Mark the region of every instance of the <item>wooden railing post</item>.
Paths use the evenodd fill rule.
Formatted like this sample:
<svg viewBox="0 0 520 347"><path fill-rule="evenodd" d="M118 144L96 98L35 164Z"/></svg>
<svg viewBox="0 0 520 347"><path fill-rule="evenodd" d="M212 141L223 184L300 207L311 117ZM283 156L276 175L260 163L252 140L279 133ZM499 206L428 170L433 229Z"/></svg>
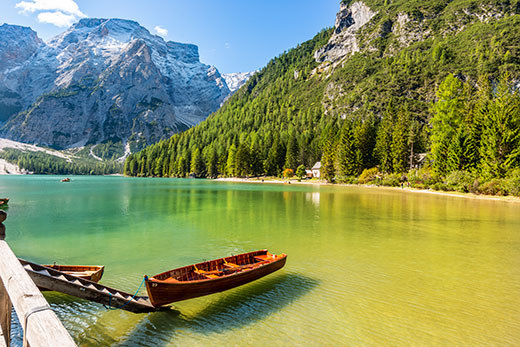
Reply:
<svg viewBox="0 0 520 347"><path fill-rule="evenodd" d="M10 345L10 335L11 319L12 305L5 287L3 284L2 280L0 280L0 340L3 339L5 341L5 345L8 346ZM0 347L3 343L0 341Z"/></svg>
<svg viewBox="0 0 520 347"><path fill-rule="evenodd" d="M6 242L0 239L0 280L2 281L24 331L24 345L28 344L32 347L46 346L47 347L61 346L65 347L72 346L76 346L73 340L61 322L57 317L37 287L26 272Z"/></svg>

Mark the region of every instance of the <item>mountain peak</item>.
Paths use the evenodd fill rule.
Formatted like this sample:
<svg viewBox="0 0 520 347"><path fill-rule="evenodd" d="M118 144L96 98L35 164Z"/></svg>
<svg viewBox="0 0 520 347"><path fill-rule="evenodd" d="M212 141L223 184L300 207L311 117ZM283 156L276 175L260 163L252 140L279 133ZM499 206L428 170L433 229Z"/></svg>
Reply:
<svg viewBox="0 0 520 347"><path fill-rule="evenodd" d="M151 33L135 21L115 18L85 18L74 24L63 33L31 50L27 48L13 57L19 39L14 35L12 40L5 40L0 33L0 58L4 52L7 59L0 59L0 101L10 106L3 116L0 109L0 119L10 118L2 130L8 137L63 148L82 143L95 143L113 139L143 144L157 141L196 124L215 111L229 93L229 89L216 68L200 63L197 45L171 42ZM42 127L49 122L55 125L51 130L42 132ZM22 109L31 114L27 119L25 113L15 114ZM1 68L4 61L11 65Z"/></svg>
<svg viewBox="0 0 520 347"><path fill-rule="evenodd" d="M4 24L0 26L0 73L6 69L9 69L20 65L36 52L43 42L31 28L17 25Z"/></svg>
<svg viewBox="0 0 520 347"><path fill-rule="evenodd" d="M83 18L73 25L73 27L78 28L82 28L84 27L89 28L93 28L102 25L110 24L115 25L130 27L142 27L138 22L131 20L116 18Z"/></svg>

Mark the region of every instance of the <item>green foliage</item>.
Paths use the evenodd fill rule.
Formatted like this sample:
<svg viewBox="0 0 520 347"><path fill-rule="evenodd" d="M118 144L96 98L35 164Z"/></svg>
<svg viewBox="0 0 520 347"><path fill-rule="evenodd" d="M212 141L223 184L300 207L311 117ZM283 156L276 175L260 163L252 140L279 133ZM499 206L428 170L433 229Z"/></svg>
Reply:
<svg viewBox="0 0 520 347"><path fill-rule="evenodd" d="M378 181L380 177L379 169L376 167L368 169L364 169L360 176L359 175L358 182L361 184L365 184L371 182Z"/></svg>
<svg viewBox="0 0 520 347"><path fill-rule="evenodd" d="M299 165L296 171L296 175L298 178L303 179L306 175L306 169L304 165Z"/></svg>
<svg viewBox="0 0 520 347"><path fill-rule="evenodd" d="M506 75L498 85L496 95L489 104L487 112L484 113L482 121L482 144L480 154L482 158L482 169L485 177L498 177L503 178L512 169L520 166L520 96L518 92L513 90Z"/></svg>
<svg viewBox="0 0 520 347"><path fill-rule="evenodd" d="M433 116L430 122L432 126L431 135L431 151L433 159L433 168L438 175L445 175L448 171L447 162L448 148L462 121L464 101L463 94L463 85L459 79L450 74L441 84L437 93L438 100L433 107ZM455 151L461 151L461 148L453 148L453 154L460 154ZM454 163L453 166L458 167L458 163Z"/></svg>
<svg viewBox="0 0 520 347"><path fill-rule="evenodd" d="M397 121L393 128L392 137L392 141L390 145L390 149L391 155L393 172L402 173L407 171L408 158L410 154L409 138L411 122L409 114L407 109L401 109L398 114Z"/></svg>
<svg viewBox="0 0 520 347"><path fill-rule="evenodd" d="M285 166L285 167L290 168L294 170L296 169L300 162L299 157L300 157L299 152L299 146L295 135L294 132L291 132L288 142L286 155Z"/></svg>
<svg viewBox="0 0 520 347"><path fill-rule="evenodd" d="M123 164L115 161L100 161L93 159L78 158L73 161L69 161L43 152L25 152L15 149L7 148L0 152L0 158L4 159L9 162L17 165L21 168L36 174L76 175L99 175L118 174L123 172ZM126 165L126 170L129 171L134 168L129 166L134 164L129 161Z"/></svg>
<svg viewBox="0 0 520 347"><path fill-rule="evenodd" d="M338 172L341 177L352 176L358 176L362 168L362 160L360 148L356 143L354 135L353 124L349 121L345 121L341 129L338 147L338 166L339 168Z"/></svg>
<svg viewBox="0 0 520 347"><path fill-rule="evenodd" d="M476 183L476 177L470 173L466 171L454 171L448 175L446 179L446 183L449 189L458 191L463 192L475 192L478 185L478 180Z"/></svg>

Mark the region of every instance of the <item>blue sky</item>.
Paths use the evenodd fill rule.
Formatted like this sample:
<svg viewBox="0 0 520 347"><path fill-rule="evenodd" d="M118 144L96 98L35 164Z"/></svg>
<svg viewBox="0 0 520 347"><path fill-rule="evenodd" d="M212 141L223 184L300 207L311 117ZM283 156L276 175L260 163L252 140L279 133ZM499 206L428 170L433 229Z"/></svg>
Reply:
<svg viewBox="0 0 520 347"><path fill-rule="evenodd" d="M152 32L159 33L167 40L198 44L202 63L214 65L223 73L251 71L263 67L272 58L292 47L311 38L322 29L333 25L340 0L156 0L0 0L0 23L16 24L31 27L42 39L46 40L64 31L72 23L83 17L121 18L135 20Z"/></svg>

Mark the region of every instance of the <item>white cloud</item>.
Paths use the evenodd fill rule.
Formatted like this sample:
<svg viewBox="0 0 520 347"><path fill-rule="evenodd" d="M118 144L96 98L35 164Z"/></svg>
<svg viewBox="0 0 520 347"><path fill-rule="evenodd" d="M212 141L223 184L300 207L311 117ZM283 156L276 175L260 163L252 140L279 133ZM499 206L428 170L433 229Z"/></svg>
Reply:
<svg viewBox="0 0 520 347"><path fill-rule="evenodd" d="M79 7L74 0L30 0L28 1L23 1L16 3L15 8L21 8L20 12L24 14L39 12L37 16L39 22L52 24L61 27L67 27L71 25L80 18L88 17L79 9Z"/></svg>
<svg viewBox="0 0 520 347"><path fill-rule="evenodd" d="M81 12L78 5L72 0L33 0L29 1L21 1L14 6L21 9L23 13L33 13L37 11L58 11L79 17L86 17L86 15Z"/></svg>
<svg viewBox="0 0 520 347"><path fill-rule="evenodd" d="M59 11L55 12L43 12L39 13L37 17L39 22L52 24L59 27L68 27L72 25L76 21L76 17L73 15L68 15L62 12Z"/></svg>
<svg viewBox="0 0 520 347"><path fill-rule="evenodd" d="M168 30L159 26L155 26L154 29L157 34L164 37L165 36L168 34Z"/></svg>
<svg viewBox="0 0 520 347"><path fill-rule="evenodd" d="M228 42L225 43L225 48L228 49L230 48L230 43Z"/></svg>

